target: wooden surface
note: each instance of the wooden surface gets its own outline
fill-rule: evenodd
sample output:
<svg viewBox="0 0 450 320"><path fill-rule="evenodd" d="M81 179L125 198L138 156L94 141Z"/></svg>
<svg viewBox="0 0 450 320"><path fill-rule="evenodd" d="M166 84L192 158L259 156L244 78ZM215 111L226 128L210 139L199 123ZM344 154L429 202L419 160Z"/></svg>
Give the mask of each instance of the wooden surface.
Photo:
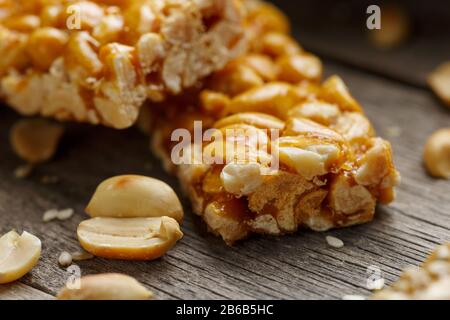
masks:
<svg viewBox="0 0 450 320"><path fill-rule="evenodd" d="M427 137L435 130L450 124L450 112L428 90L391 80L326 59L327 74L337 73L342 76L365 109L380 135L392 141L395 154L395 161L403 177L396 201L392 205L378 208L375 220L369 224L323 233L304 231L284 237L255 237L230 248L219 239L207 233L199 218L190 213L189 205L185 200L186 218L182 226L185 236L179 244L162 259L151 262L110 261L98 258L77 263L83 275L104 272L122 272L134 276L155 293L158 299L338 299L347 294L370 295L366 285L368 276L367 269L371 267L379 268L388 285L395 280L406 266L419 264L436 245L450 240L450 182L428 178L422 166L422 147ZM53 161L40 167L27 180L17 180L12 172L21 163L10 150L7 132L18 116L8 109L0 107L0 234L13 229L26 230L38 236L43 241L43 252L39 263L32 272L14 284L0 287L0 299L49 299L64 285L70 275L66 270L58 266L57 259L61 251L75 251L79 248L75 232L78 223L87 217L82 211L98 183L110 176L127 173L143 174L163 179L179 190L175 179L165 174L158 162L149 152L147 139L134 129L119 131L73 124L69 125L60 150ZM51 208L74 208L76 213L70 220L42 223L42 213ZM334 235L346 242L342 249L331 248L325 241L325 235ZM60 180L58 184L43 185L40 180L44 175L57 176ZM395 131L400 134L394 137L390 136Z"/></svg>

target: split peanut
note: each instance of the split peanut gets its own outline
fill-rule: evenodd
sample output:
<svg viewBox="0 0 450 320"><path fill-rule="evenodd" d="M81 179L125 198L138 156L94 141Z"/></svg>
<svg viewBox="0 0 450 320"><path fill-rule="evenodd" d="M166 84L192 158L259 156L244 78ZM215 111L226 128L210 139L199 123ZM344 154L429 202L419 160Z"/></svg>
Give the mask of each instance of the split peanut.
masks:
<svg viewBox="0 0 450 320"><path fill-rule="evenodd" d="M164 216L165 217L137 218L113 218L99 217L84 221L79 226L77 231L79 242L84 249L96 256L112 259L133 260L153 260L160 257L173 247L178 240L182 238L183 234L180 229L178 222L172 218Z"/></svg>
<svg viewBox="0 0 450 320"><path fill-rule="evenodd" d="M153 294L135 279L129 276L121 274L110 273L108 274L89 275L80 278L80 288L70 288L66 286L58 293L57 298L60 300L146 300L152 298Z"/></svg>
<svg viewBox="0 0 450 320"><path fill-rule="evenodd" d="M162 181L153 178L135 175L124 175L111 178L106 180L99 185L85 211L92 217L112 217L121 218L144 217L156 217L167 216L181 222L183 218L183 208L177 196L172 188Z"/></svg>
<svg viewBox="0 0 450 320"><path fill-rule="evenodd" d="M424 162L426 167L431 175L440 178L450 179L450 128L445 128L437 131L429 138L425 146L424 155Z"/></svg>
<svg viewBox="0 0 450 320"><path fill-rule="evenodd" d="M450 62L446 62L439 66L430 74L428 78L428 82L430 86L436 95L448 106L450 106Z"/></svg>
<svg viewBox="0 0 450 320"><path fill-rule="evenodd" d="M36 236L24 231L21 236L14 230L4 235L0 239L0 284L8 283L19 279L29 272L38 262L41 252L41 241Z"/></svg>

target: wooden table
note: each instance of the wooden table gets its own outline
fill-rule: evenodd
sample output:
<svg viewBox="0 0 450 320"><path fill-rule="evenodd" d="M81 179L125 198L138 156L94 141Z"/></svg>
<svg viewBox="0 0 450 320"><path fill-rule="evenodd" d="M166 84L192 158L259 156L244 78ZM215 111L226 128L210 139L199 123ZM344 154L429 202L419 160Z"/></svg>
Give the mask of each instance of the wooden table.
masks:
<svg viewBox="0 0 450 320"><path fill-rule="evenodd" d="M159 299L338 299L347 294L371 295L366 286L370 271L378 267L387 284L395 280L406 266L419 264L436 245L450 240L450 181L430 179L422 167L422 149L427 138L435 129L450 125L450 109L446 109L425 86L423 67L439 62L436 55L417 55L403 47L410 60L398 59L398 53L371 52L366 55L360 53L368 48L355 41L351 50L345 50L323 36L314 36L306 29L297 32L305 47L325 57L326 74L337 73L345 79L354 94L363 105L379 134L392 142L397 166L402 175L402 184L398 189L398 199L391 205L378 208L375 220L369 224L323 233L301 231L296 234L278 238L268 237L255 237L230 248L219 239L207 233L201 220L191 213L188 202L184 201L187 216L182 226L185 236L179 244L163 258L153 262L136 262L112 261L98 258L77 263L83 275L104 272L121 272L134 276L155 293ZM38 236L43 241L43 252L39 263L31 272L16 283L0 286L0 299L51 299L69 278L69 273L58 265L57 260L61 251L75 251L79 249L75 231L78 223L87 217L83 210L98 183L108 177L119 174L132 173L153 176L168 182L179 192L176 180L164 173L159 163L150 153L147 138L134 129L119 131L73 124L69 125L61 147L53 161L38 168L31 177L21 181L14 177L13 171L21 163L10 149L7 132L18 116L3 106L0 110L0 234L13 229L26 230ZM52 208L74 208L76 213L70 220L42 223L42 214ZM346 242L342 249L331 248L325 241L325 235L334 235ZM397 66L402 61L415 61L423 70L418 74L414 68ZM58 176L60 182L55 184L42 184L41 179L46 176ZM396 65L401 72L392 72L387 66Z"/></svg>

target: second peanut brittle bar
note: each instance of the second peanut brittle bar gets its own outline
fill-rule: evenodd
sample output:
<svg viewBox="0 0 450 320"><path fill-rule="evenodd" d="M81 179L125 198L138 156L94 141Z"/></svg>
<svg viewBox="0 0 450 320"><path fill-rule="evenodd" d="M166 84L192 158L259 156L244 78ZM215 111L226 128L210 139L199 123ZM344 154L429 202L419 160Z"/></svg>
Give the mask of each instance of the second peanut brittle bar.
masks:
<svg viewBox="0 0 450 320"><path fill-rule="evenodd" d="M429 258L423 264L420 268L412 267L404 271L399 280L394 283L391 287L384 289L373 295L372 299L381 300L450 300L450 242L436 248Z"/></svg>
<svg viewBox="0 0 450 320"><path fill-rule="evenodd" d="M252 44L252 51L228 64L224 69L210 77L201 92L164 104L156 120L153 107L152 147L162 157L167 168L175 171L192 202L194 211L203 217L210 230L231 244L254 233L277 235L294 232L301 226L320 231L363 223L373 219L377 202L388 203L394 199L394 188L400 177L393 165L390 143L378 137L357 101L351 96L343 81L336 75L321 83L322 64L318 58L306 52L275 23L279 17L277 12L269 19L270 10L265 13L268 22ZM213 128L206 140L183 149L180 154L185 163L178 166L173 166L174 144L170 137L176 128L187 128L195 135L194 121L202 121L203 130ZM273 161L278 161L279 168L272 170Z"/></svg>
<svg viewBox="0 0 450 320"><path fill-rule="evenodd" d="M194 86L204 77L221 68L244 49L246 41L241 6L238 0L96 0L89 1L75 0L0 0L0 95L15 109L25 115L40 115L54 117L60 120L74 120L123 128L131 126L137 118L140 107L147 98L153 101L162 101L167 94L180 94L184 89Z"/></svg>

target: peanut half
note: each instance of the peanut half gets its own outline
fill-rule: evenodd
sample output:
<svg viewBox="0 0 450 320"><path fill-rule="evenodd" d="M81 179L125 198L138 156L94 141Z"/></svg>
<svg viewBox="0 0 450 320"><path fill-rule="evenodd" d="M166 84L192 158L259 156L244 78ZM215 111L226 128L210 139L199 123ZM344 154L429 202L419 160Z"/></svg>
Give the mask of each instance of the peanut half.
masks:
<svg viewBox="0 0 450 320"><path fill-rule="evenodd" d="M450 179L450 128L445 128L437 131L431 135L427 142L425 146L424 153L424 162L426 167L431 175L439 178Z"/></svg>
<svg viewBox="0 0 450 320"><path fill-rule="evenodd" d="M0 284L8 283L17 280L29 272L38 262L41 252L41 241L36 236L24 231L21 236L14 230L4 235L0 239Z"/></svg>
<svg viewBox="0 0 450 320"><path fill-rule="evenodd" d="M50 160L55 154L58 144L63 134L64 128L59 124L43 119L24 119L17 122L12 128L10 132L10 139L12 147L17 155L24 160L30 163L40 163Z"/></svg>
<svg viewBox="0 0 450 320"><path fill-rule="evenodd" d="M61 289L57 296L58 300L145 300L150 298L154 295L135 279L126 275L114 273L108 273L106 274L90 275L80 278L79 288L71 288L67 286Z"/></svg>
<svg viewBox="0 0 450 320"><path fill-rule="evenodd" d="M124 175L108 179L101 183L98 187L85 211L92 217L115 217L119 218L144 217L156 217L167 216L181 222L183 218L183 208L177 196L172 188L162 181L149 177L134 175Z"/></svg>
<svg viewBox="0 0 450 320"><path fill-rule="evenodd" d="M435 93L446 105L450 107L450 61L447 61L436 68L428 77L428 81L429 85Z"/></svg>
<svg viewBox="0 0 450 320"><path fill-rule="evenodd" d="M137 218L111 218L99 217L83 221L79 226L77 231L79 242L84 249L96 256L112 259L135 260L153 260L160 257L173 247L178 240L182 238L183 234L180 229L178 222L172 218L164 216L165 217Z"/></svg>

